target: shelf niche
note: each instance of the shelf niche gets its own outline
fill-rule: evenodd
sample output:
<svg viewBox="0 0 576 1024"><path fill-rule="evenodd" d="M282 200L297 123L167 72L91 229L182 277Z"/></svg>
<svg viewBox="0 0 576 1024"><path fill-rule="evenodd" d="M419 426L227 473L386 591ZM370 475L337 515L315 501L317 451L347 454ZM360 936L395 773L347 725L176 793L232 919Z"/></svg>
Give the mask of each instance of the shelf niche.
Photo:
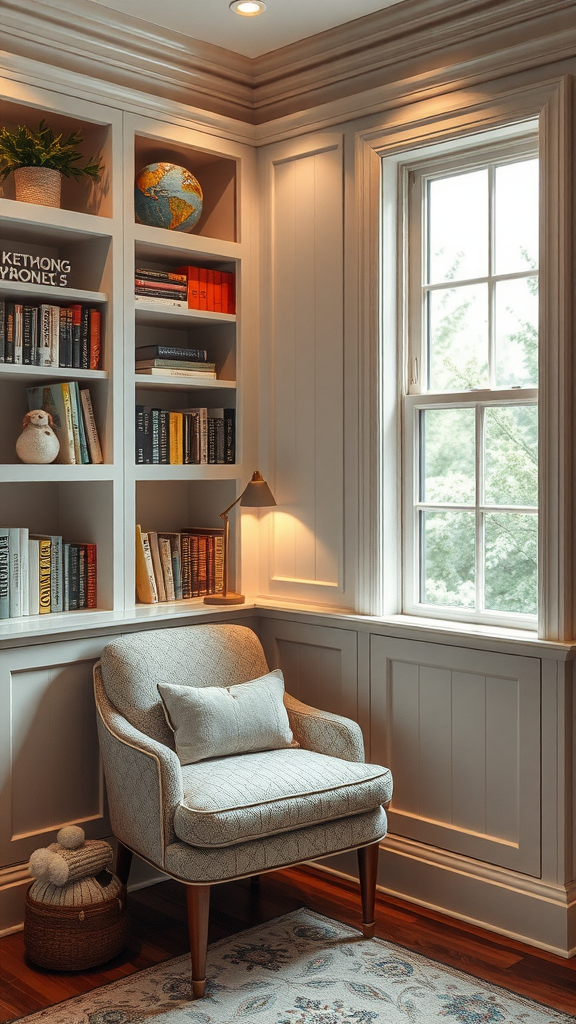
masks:
<svg viewBox="0 0 576 1024"><path fill-rule="evenodd" d="M112 201L110 177L110 169L112 165L111 125L100 124L22 103L3 100L1 106L2 125L12 132L18 125L25 125L35 132L43 118L56 135L62 133L66 138L72 131L79 131L83 140L79 148L83 155L80 166L96 161L103 165L103 171L98 182L84 176L78 180L62 177L61 208L104 217L112 217ZM0 198L15 199L13 174L10 174L0 186ZM21 204L34 210L36 204Z"/></svg>
<svg viewBox="0 0 576 1024"><path fill-rule="evenodd" d="M186 168L199 180L203 194L203 208L201 216L190 232L176 232L191 238L197 235L228 241L237 241L236 161L187 146L178 144L171 140L163 140L137 134L135 138L135 175L151 163L170 162Z"/></svg>

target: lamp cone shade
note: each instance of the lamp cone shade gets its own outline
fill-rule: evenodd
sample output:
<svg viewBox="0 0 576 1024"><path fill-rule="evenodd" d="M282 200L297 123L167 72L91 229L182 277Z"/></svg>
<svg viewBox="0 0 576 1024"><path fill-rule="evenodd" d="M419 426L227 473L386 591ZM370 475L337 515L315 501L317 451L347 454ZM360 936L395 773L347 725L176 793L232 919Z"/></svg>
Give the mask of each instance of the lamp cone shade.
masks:
<svg viewBox="0 0 576 1024"><path fill-rule="evenodd" d="M272 494L268 485L261 475L259 471L255 471L250 481L247 485L241 497L240 505L246 507L271 507L277 504Z"/></svg>
<svg viewBox="0 0 576 1024"><path fill-rule="evenodd" d="M244 604L245 599L243 595L228 590L229 522L228 514L238 502L241 506L257 508L271 507L277 504L266 482L260 472L256 470L243 492L220 516L224 521L225 525L224 538L224 587L223 592L219 594L209 595L204 598L204 603L212 605Z"/></svg>

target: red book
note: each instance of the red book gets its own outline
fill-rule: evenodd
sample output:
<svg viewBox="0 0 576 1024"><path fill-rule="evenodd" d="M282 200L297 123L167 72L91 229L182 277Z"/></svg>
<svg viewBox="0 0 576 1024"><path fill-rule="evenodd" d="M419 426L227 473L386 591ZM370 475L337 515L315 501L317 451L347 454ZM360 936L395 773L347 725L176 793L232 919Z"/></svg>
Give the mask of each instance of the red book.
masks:
<svg viewBox="0 0 576 1024"><path fill-rule="evenodd" d="M83 546L86 550L87 577L86 594L86 608L93 609L97 608L97 550L95 544L90 543Z"/></svg>
<svg viewBox="0 0 576 1024"><path fill-rule="evenodd" d="M206 272L206 309L210 311L214 311L214 271L207 269Z"/></svg>
<svg viewBox="0 0 576 1024"><path fill-rule="evenodd" d="M222 271L213 271L214 281L214 303L213 308L215 312L222 312Z"/></svg>
<svg viewBox="0 0 576 1024"><path fill-rule="evenodd" d="M99 309L91 308L89 312L89 369L101 369L101 314Z"/></svg>
<svg viewBox="0 0 576 1024"><path fill-rule="evenodd" d="M199 304L198 308L201 310L207 310L207 272L206 268L198 268L199 296Z"/></svg>
<svg viewBox="0 0 576 1024"><path fill-rule="evenodd" d="M194 309L199 309L199 283L198 278L199 268L194 266L182 266L177 268L177 272L186 276L187 282L188 307Z"/></svg>
<svg viewBox="0 0 576 1024"><path fill-rule="evenodd" d="M180 283L160 281L155 281L147 279L143 279L136 277L135 280L135 285L140 288L145 288L149 290L159 290L172 293L173 292L179 293L186 289L186 283Z"/></svg>

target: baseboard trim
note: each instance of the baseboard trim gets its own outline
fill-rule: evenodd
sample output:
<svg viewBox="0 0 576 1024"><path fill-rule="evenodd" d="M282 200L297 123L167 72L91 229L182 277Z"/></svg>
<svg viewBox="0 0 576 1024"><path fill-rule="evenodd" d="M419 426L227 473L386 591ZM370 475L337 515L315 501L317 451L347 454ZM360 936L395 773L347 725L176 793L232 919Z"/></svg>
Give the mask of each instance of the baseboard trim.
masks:
<svg viewBox="0 0 576 1024"><path fill-rule="evenodd" d="M426 909L484 929L566 959L576 956L576 885L562 886L468 858L396 836L388 836L382 843L378 879L378 892L409 902ZM344 854L315 863L315 867L348 880L357 880L356 863Z"/></svg>

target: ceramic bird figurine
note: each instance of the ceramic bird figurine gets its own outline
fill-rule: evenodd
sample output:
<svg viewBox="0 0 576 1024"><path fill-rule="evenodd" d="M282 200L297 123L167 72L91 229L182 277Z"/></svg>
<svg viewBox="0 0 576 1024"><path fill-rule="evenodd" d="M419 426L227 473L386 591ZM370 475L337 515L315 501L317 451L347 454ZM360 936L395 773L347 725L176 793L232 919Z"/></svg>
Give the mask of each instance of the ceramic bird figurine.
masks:
<svg viewBox="0 0 576 1024"><path fill-rule="evenodd" d="M53 422L51 415L42 409L31 410L23 419L23 430L16 443L16 452L21 461L28 464L47 464L53 462L59 453L60 445L57 437L52 428Z"/></svg>

